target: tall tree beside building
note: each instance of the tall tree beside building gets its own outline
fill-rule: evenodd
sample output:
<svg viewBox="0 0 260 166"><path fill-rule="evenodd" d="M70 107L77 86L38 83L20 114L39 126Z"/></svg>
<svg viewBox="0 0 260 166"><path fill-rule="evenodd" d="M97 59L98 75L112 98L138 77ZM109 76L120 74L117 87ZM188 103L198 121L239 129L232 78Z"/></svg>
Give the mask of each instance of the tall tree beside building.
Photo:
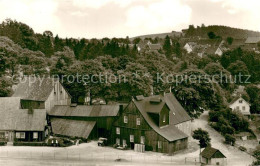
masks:
<svg viewBox="0 0 260 166"><path fill-rule="evenodd" d="M165 37L164 46L163 44L163 49L167 58L171 58L170 57L172 53L171 40L169 36L168 35Z"/></svg>

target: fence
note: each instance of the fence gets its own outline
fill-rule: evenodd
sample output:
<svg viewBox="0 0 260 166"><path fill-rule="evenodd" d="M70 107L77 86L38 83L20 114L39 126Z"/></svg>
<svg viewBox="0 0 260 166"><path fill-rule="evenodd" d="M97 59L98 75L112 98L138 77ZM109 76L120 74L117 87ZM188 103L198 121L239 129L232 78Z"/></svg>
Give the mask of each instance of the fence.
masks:
<svg viewBox="0 0 260 166"><path fill-rule="evenodd" d="M185 160L182 158L176 158L173 156L155 156L141 155L143 154L137 155L112 154L93 153L85 154L87 153L82 154L68 151L57 151L47 152L41 151L43 152L35 151L28 152L20 151L7 151L3 150L1 151L0 152L0 158L4 158L25 159L29 159L50 160L65 160L86 161L108 161L106 162L113 161L123 161L143 163L143 162L148 163L159 163L183 165L199 165L199 158L185 158Z"/></svg>

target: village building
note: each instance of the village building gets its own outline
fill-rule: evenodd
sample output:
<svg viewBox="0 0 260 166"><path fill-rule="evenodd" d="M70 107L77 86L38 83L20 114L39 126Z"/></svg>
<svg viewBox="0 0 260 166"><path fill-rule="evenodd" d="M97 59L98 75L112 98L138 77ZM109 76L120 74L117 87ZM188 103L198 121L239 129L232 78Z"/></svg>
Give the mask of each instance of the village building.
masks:
<svg viewBox="0 0 260 166"><path fill-rule="evenodd" d="M121 110L123 109L123 105L114 104L116 105L77 105L79 106L73 105L70 106L66 105L54 106L48 114L51 124L53 134L57 135L73 137L77 137L87 139L95 139L99 137L103 137L108 138L108 143L111 139L110 138L113 124L115 120L119 115Z"/></svg>
<svg viewBox="0 0 260 166"><path fill-rule="evenodd" d="M238 139L240 139L244 141L249 140L254 138L254 135L249 132L241 132L233 135Z"/></svg>
<svg viewBox="0 0 260 166"><path fill-rule="evenodd" d="M112 137L114 144L117 144L118 146L129 147L133 149L139 145L144 145L145 149L154 151L159 152L171 154L177 151L187 148L188 144L188 138L191 134L191 118L186 112L177 100L171 93L168 93L164 95L149 96L151 97L138 96L129 103L123 111L115 122L112 132Z"/></svg>
<svg viewBox="0 0 260 166"><path fill-rule="evenodd" d="M154 52L153 51L157 52L162 49L162 45L160 43L152 44L150 40L144 40L146 41L141 41L137 44L137 48L138 52L143 52L150 51Z"/></svg>
<svg viewBox="0 0 260 166"><path fill-rule="evenodd" d="M21 100L21 108L26 109L32 108L37 109L44 109L48 112L56 105L70 105L71 103L71 98L70 94L69 94L58 80L58 79L51 78L29 77L24 77L20 82L15 89L15 91L12 97L19 97Z"/></svg>
<svg viewBox="0 0 260 166"><path fill-rule="evenodd" d="M257 45L260 41L260 37L248 37L246 41L245 40L245 45L250 45L256 48L257 48Z"/></svg>
<svg viewBox="0 0 260 166"><path fill-rule="evenodd" d="M210 165L219 165L224 166L222 165L227 165L226 160L226 156L221 152L217 149L210 147L206 147L201 153L201 161L203 164Z"/></svg>
<svg viewBox="0 0 260 166"><path fill-rule="evenodd" d="M197 44L194 42L189 42L185 44L184 49L189 53L191 53Z"/></svg>
<svg viewBox="0 0 260 166"><path fill-rule="evenodd" d="M235 98L229 103L229 108L230 108L234 111L238 111L244 115L247 116L251 115L250 114L250 104L240 96L239 96Z"/></svg>
<svg viewBox="0 0 260 166"><path fill-rule="evenodd" d="M23 109L21 108L20 99L19 97L2 97L4 98L0 98L0 103L1 107L0 112L0 141L3 142L7 142L12 144L12 143L16 141L31 142L39 142L44 141L44 140L48 134L47 124L46 117L46 110L44 109Z"/></svg>

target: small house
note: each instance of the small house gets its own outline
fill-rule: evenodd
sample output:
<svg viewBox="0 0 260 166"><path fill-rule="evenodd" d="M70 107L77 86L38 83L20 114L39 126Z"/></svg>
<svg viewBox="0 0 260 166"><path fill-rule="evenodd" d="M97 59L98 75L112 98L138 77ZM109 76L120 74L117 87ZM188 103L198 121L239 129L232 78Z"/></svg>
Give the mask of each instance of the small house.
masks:
<svg viewBox="0 0 260 166"><path fill-rule="evenodd" d="M177 100L171 93L168 93L164 95L159 95L146 97L142 96L136 96L126 107L122 112L115 122L113 127L112 134L113 143L123 147L127 146L133 149L139 145L144 145L146 149L158 152L166 153L171 154L177 151L187 148L188 144L188 139L191 134L191 119L190 117Z"/></svg>
<svg viewBox="0 0 260 166"><path fill-rule="evenodd" d="M240 96L235 98L229 103L229 108L230 108L234 111L238 111L244 115L247 116L251 115L250 114L250 104Z"/></svg>
<svg viewBox="0 0 260 166"><path fill-rule="evenodd" d="M46 117L46 110L44 109L22 109L20 103L20 98L16 97L2 97L4 98L0 98L0 103L1 107L0 112L0 141L7 142L21 141L24 142L35 142L44 141L45 138L48 134L47 124Z"/></svg>
<svg viewBox="0 0 260 166"><path fill-rule="evenodd" d="M226 165L226 156L221 152L217 149L210 147L206 147L201 153L201 161L203 164L212 165Z"/></svg>
<svg viewBox="0 0 260 166"><path fill-rule="evenodd" d="M250 132L241 132L237 134L234 134L236 138L240 139L244 141L251 139L254 137Z"/></svg>
<svg viewBox="0 0 260 166"><path fill-rule="evenodd" d="M197 44L194 42L189 42L185 44L184 49L189 53L191 53Z"/></svg>

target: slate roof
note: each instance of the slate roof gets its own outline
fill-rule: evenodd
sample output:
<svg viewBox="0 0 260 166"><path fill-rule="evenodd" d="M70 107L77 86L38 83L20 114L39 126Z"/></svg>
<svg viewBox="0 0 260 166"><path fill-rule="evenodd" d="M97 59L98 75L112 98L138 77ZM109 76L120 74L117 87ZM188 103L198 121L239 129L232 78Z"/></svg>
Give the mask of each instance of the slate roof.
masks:
<svg viewBox="0 0 260 166"><path fill-rule="evenodd" d="M42 101L46 101L52 91L54 87L54 81L50 78L42 78L44 79L36 78L35 76L35 80L33 77L24 77L24 79L18 84L16 89L13 95L11 96L15 97L19 97L22 99L27 100Z"/></svg>
<svg viewBox="0 0 260 166"><path fill-rule="evenodd" d="M201 156L208 159L212 158L212 157L215 153L219 151L222 155L226 158L224 154L222 153L217 149L211 147L207 147L201 152Z"/></svg>
<svg viewBox="0 0 260 166"><path fill-rule="evenodd" d="M244 42L247 44L258 44L256 43L260 42L260 37L248 37L246 41Z"/></svg>
<svg viewBox="0 0 260 166"><path fill-rule="evenodd" d="M54 108L50 111L49 115L54 116L61 116L80 117L110 117L117 116L120 110L119 105L93 105L89 106L85 105L79 105L75 107L67 106L65 105L61 106L57 106L57 105L53 107Z"/></svg>
<svg viewBox="0 0 260 166"><path fill-rule="evenodd" d="M183 119L180 115L186 113L181 113L182 111L186 111L182 108L179 107L181 106L176 103L178 103L177 99L176 101L168 101L175 98L173 98L173 94L165 94L165 97L161 96L161 95L146 97L142 100L141 101L133 100L133 101L140 112L146 121L153 130L166 139L171 142L174 141L181 139L187 138L188 136L184 133L175 127L175 124L188 120L191 117L187 118L186 115ZM174 118L171 114L170 117L170 123L169 125L162 128L158 127L158 125L154 123L154 122L148 114L153 108L153 112L159 112L163 105L166 104L170 109L170 115L174 110L178 116L181 119L175 122L173 121L177 118ZM150 99L154 97L161 97L162 101L161 104L152 104L150 103Z"/></svg>
<svg viewBox="0 0 260 166"><path fill-rule="evenodd" d="M19 131L44 131L44 130L46 123L46 110L44 109L34 109L32 114L28 114L28 109L20 109L20 98L14 97L7 97L5 98L0 98L0 107L1 105L0 114L0 130Z"/></svg>
<svg viewBox="0 0 260 166"><path fill-rule="evenodd" d="M73 137L79 137L87 139L88 138L96 123L95 121L82 121L63 119L58 118L54 118L52 119L51 120L52 130L54 134Z"/></svg>

